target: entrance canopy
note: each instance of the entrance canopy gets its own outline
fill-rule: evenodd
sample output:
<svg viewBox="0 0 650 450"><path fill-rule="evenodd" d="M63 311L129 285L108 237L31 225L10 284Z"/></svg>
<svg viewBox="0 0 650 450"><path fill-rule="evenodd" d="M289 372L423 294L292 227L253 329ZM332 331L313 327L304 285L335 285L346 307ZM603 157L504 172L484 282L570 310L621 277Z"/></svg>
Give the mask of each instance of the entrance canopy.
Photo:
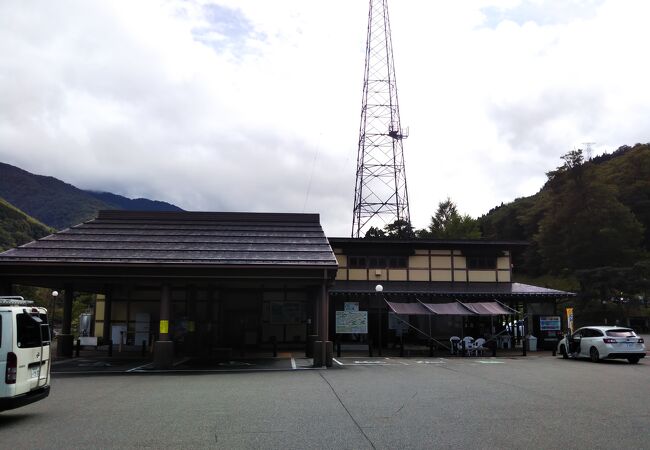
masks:
<svg viewBox="0 0 650 450"><path fill-rule="evenodd" d="M480 315L484 316L505 315L515 314L512 310L508 310L498 302L471 302L464 303L459 301L448 303L402 303L385 301L392 312L397 314L412 315L452 315L473 316Z"/></svg>

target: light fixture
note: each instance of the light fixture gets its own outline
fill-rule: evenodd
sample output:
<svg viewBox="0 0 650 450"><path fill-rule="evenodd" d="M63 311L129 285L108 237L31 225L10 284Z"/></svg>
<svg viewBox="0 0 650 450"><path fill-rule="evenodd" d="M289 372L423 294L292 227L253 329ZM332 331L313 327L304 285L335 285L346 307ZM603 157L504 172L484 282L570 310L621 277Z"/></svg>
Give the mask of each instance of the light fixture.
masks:
<svg viewBox="0 0 650 450"><path fill-rule="evenodd" d="M377 286L376 284L375 290L377 293L381 293L383 290L383 286L379 284Z"/></svg>

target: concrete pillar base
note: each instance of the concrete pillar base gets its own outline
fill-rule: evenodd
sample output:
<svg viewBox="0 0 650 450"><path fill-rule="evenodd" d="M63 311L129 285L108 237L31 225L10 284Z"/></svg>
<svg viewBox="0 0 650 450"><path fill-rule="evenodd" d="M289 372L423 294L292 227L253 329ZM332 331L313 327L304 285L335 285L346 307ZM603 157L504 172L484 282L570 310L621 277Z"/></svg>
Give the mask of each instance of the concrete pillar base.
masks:
<svg viewBox="0 0 650 450"><path fill-rule="evenodd" d="M59 334L57 337L57 357L73 357L74 336L71 334Z"/></svg>
<svg viewBox="0 0 650 450"><path fill-rule="evenodd" d="M154 344L154 369L169 369L173 367L173 361L174 345L172 341L156 341Z"/></svg>

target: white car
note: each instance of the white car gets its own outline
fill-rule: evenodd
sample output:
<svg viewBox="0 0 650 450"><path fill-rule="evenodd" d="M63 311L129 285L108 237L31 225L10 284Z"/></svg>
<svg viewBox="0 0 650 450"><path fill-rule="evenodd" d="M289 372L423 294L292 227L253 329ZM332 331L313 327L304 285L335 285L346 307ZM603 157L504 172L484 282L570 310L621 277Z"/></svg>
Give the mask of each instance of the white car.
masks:
<svg viewBox="0 0 650 450"><path fill-rule="evenodd" d="M580 328L571 335L567 335L559 341L557 351L564 359L571 358L590 358L594 363L602 359L626 359L632 364L636 364L642 358L646 357L646 348L644 344L644 339L640 337L630 328L607 326L590 326Z"/></svg>

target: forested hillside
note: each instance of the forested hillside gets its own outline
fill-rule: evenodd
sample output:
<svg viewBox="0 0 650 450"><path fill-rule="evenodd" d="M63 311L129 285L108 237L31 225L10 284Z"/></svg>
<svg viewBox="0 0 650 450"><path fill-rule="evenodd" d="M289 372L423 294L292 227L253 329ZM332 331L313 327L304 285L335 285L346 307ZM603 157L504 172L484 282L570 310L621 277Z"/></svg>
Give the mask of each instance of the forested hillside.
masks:
<svg viewBox="0 0 650 450"><path fill-rule="evenodd" d="M63 229L94 218L98 210L107 209L127 209L160 211L161 210L179 210L179 208L168 203L141 199L132 200L118 195L107 193L87 192L53 177L37 175L7 164L0 163L0 196L16 207L45 224L57 229Z"/></svg>
<svg viewBox="0 0 650 450"><path fill-rule="evenodd" d="M0 252L32 241L51 234L54 230L35 220L13 206L0 197Z"/></svg>
<svg viewBox="0 0 650 450"><path fill-rule="evenodd" d="M623 146L615 152L585 161L581 150L572 151L564 156L562 165L547 174L548 180L537 194L495 208L479 220L483 237L490 239L521 239L531 242L528 250L515 261L516 271L534 277L549 275L559 278L574 278L584 298L617 299L623 302L640 301L647 302L650 292L650 144L638 144L633 147Z"/></svg>

